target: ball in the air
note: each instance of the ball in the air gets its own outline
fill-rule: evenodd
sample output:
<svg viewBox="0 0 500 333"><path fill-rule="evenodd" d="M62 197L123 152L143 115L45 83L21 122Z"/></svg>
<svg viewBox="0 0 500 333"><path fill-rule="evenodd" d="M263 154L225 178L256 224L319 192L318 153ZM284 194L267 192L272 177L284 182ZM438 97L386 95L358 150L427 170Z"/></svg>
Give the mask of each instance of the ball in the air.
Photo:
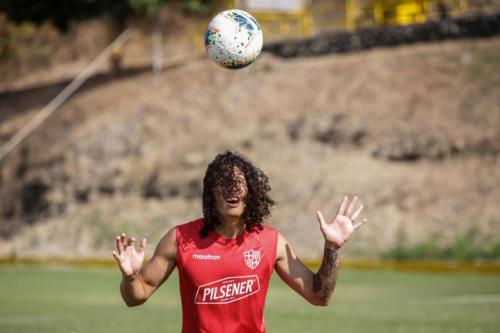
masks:
<svg viewBox="0 0 500 333"><path fill-rule="evenodd" d="M263 41L263 37L262 30L258 22L247 12L240 10L233 9L224 11L215 16L209 24L205 36L205 46L208 56L217 64L223 67L231 69L238 69L247 66L256 60L262 49Z"/></svg>

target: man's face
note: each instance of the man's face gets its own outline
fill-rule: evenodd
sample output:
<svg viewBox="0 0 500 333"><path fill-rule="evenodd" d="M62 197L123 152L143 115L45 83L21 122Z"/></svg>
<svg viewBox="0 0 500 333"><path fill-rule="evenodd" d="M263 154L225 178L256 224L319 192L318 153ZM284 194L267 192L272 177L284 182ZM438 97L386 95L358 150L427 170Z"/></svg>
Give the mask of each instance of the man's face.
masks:
<svg viewBox="0 0 500 333"><path fill-rule="evenodd" d="M231 188L226 189L222 189L221 186L217 186L214 191L216 202L216 208L219 214L223 217L239 217L243 215L246 207L246 198L248 191L247 183L244 174L239 168L234 167L233 179Z"/></svg>

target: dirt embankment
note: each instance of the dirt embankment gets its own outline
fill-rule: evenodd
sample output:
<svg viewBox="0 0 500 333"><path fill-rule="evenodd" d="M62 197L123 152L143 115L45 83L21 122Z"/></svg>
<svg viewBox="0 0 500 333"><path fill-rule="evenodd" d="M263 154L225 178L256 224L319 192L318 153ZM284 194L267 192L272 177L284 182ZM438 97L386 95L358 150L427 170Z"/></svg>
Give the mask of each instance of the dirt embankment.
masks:
<svg viewBox="0 0 500 333"><path fill-rule="evenodd" d="M80 92L6 160L0 171L0 213L2 236L0 255L109 256L115 234L122 231L148 237L152 245L172 226L199 217L201 182L206 166L217 153L228 149L241 151L269 175L277 205L269 222L287 236L303 257L317 257L321 252L321 236L313 214L318 208L331 217L342 194L358 194L365 204L370 223L357 234L348 246L347 255L374 257L392 247L403 232L409 243L435 238L439 244L450 244L473 227L478 231L481 245L499 242L500 220L500 77L499 38L415 45L391 49L378 49L356 54L285 60L265 54L249 68L237 71L223 70L205 60L196 60L154 76L147 73L97 83ZM4 142L38 110L39 106L26 100L4 99L1 104L0 143Z"/></svg>

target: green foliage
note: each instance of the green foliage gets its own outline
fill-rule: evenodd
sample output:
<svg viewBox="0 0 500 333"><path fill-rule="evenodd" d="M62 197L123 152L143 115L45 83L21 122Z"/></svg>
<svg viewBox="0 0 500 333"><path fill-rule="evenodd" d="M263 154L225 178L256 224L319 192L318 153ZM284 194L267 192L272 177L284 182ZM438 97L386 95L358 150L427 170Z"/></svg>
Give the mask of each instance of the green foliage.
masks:
<svg viewBox="0 0 500 333"><path fill-rule="evenodd" d="M456 238L454 242L445 246L438 246L440 235L436 233L431 235L428 239L422 242L414 244L409 244L406 235L402 230L398 232L396 245L390 250L383 254L383 258L398 260L417 260L426 259L447 260L470 261L481 259L482 260L493 260L500 259L500 241L493 243L485 243L479 239L479 234L476 228L471 228L464 233Z"/></svg>
<svg viewBox="0 0 500 333"><path fill-rule="evenodd" d="M17 23L28 22L37 24L41 24L45 22L50 22L54 25L63 30L67 30L69 26L70 22L78 21L100 16L104 14L108 14L117 20L122 21L131 13L131 9L128 0L75 0L53 1L15 0L0 0L0 12L4 13L8 16L9 20Z"/></svg>
<svg viewBox="0 0 500 333"><path fill-rule="evenodd" d="M38 26L29 22L25 22L21 24L15 24L8 20L6 16L0 14L0 80L8 80L14 78L24 71L45 67L51 63L51 57L53 57L60 45L61 37L59 32L51 23L47 22Z"/></svg>
<svg viewBox="0 0 500 333"><path fill-rule="evenodd" d="M9 24L8 20L5 14L0 13L0 61L5 60L8 58L12 50L12 49L11 42L12 44L11 38Z"/></svg>
<svg viewBox="0 0 500 333"><path fill-rule="evenodd" d="M198 0L185 0L185 8L190 11L200 14L205 15L210 13L211 8L207 2L208 1Z"/></svg>
<svg viewBox="0 0 500 333"><path fill-rule="evenodd" d="M144 11L145 12L149 14L153 14L159 11L161 7L165 1L163 0L129 0L130 5L136 10L140 12Z"/></svg>
<svg viewBox="0 0 500 333"><path fill-rule="evenodd" d="M144 12L148 14L154 14L158 12L166 1L167 0L128 0L132 8L133 8L138 12ZM185 9L195 13L204 15L210 13L210 6L206 0L184 0L183 3Z"/></svg>

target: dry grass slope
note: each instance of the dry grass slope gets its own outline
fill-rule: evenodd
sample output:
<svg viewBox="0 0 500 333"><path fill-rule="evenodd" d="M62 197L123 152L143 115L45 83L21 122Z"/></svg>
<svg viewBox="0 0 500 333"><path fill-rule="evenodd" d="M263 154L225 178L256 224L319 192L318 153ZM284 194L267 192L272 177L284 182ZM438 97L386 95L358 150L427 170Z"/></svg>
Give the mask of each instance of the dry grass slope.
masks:
<svg viewBox="0 0 500 333"><path fill-rule="evenodd" d="M147 236L153 245L168 228L199 216L201 180L207 163L219 152L229 149L243 152L269 175L277 205L269 222L287 236L303 257L316 258L321 252L321 236L314 218L314 210L321 209L330 217L342 194L358 194L364 202L370 223L356 235L346 251L349 256L376 257L398 244L398 235L404 234L409 244L434 238L439 245L449 245L472 228L478 231L478 247L499 242L500 156L500 41L499 37L490 39L454 41L437 44L421 44L393 49L379 49L351 55L332 55L316 58L284 60L265 54L253 65L241 71L223 70L205 60L196 60L153 77L148 73L110 82L86 89L71 100L26 142L23 149L12 154L1 170L1 215L4 237L0 246L0 255L85 256L108 256L114 235L122 230L138 236ZM39 109L32 106L0 122L0 142L5 140ZM38 196L26 198L27 189L38 189ZM9 107L15 109L16 103L10 102Z"/></svg>

